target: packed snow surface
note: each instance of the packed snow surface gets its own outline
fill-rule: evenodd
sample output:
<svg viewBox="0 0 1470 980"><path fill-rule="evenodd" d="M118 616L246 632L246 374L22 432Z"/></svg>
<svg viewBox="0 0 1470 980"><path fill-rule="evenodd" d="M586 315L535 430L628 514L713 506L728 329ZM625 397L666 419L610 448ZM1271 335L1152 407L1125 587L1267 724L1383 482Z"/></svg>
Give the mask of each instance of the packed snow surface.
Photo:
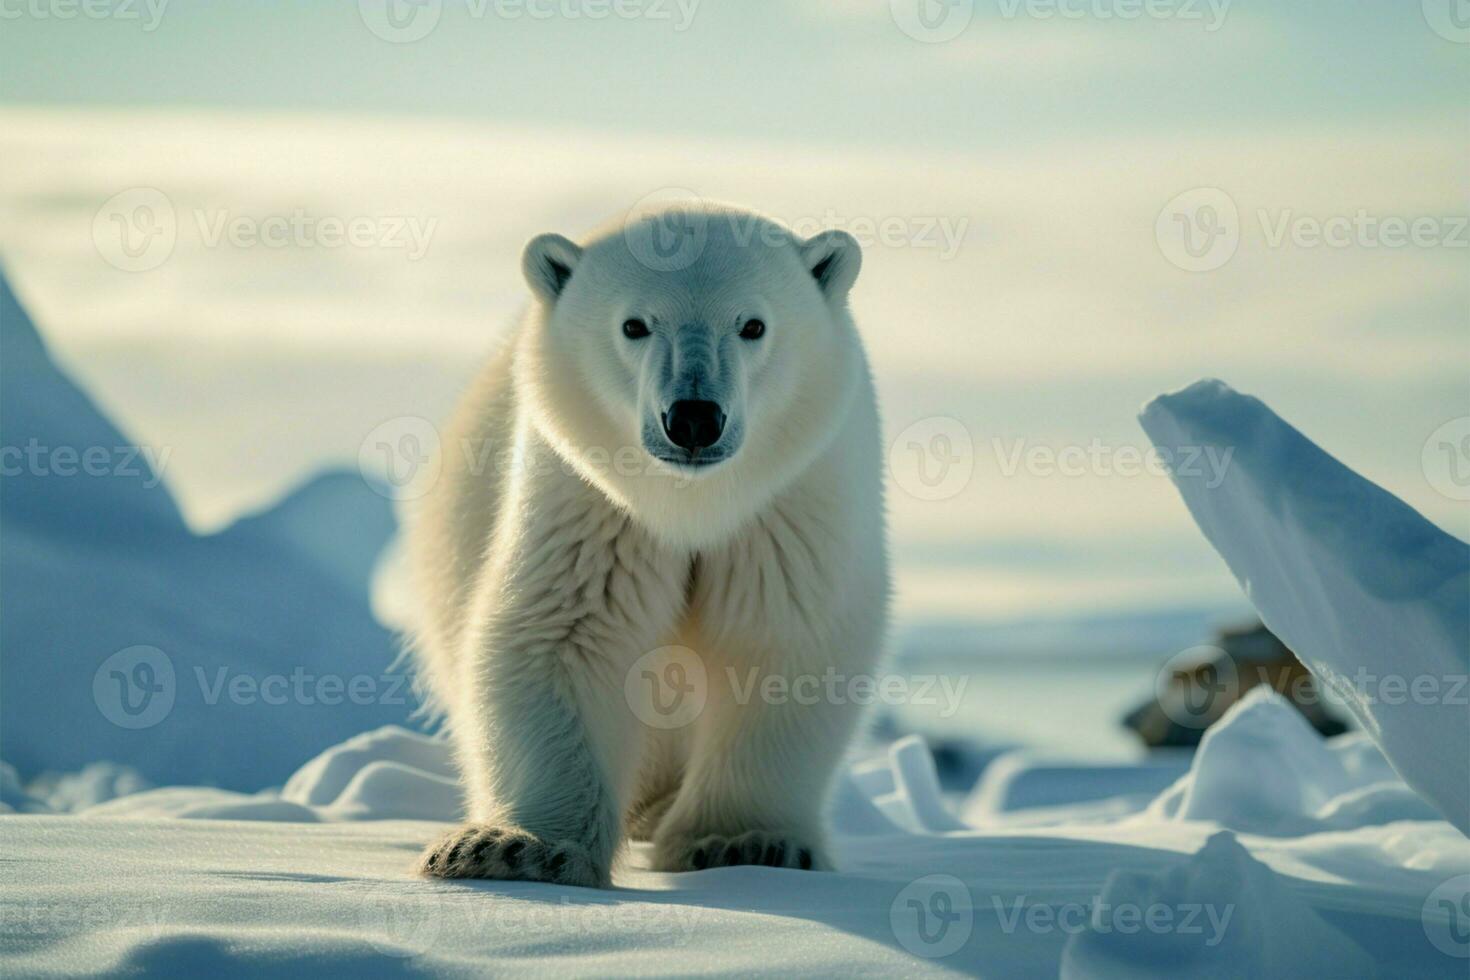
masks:
<svg viewBox="0 0 1470 980"><path fill-rule="evenodd" d="M1324 746L1284 700L1263 690L1232 710L1184 775L1151 806L1099 819L1089 803L1047 808L1045 821L1021 811L991 813L982 829L950 817L920 742L854 761L842 780L835 811L841 872L824 874L754 867L669 875L646 870L646 844L632 846L607 892L524 883L430 881L409 871L419 849L459 813L446 743L392 726L360 735L309 760L281 789L250 794L186 787L151 789L85 807L70 816L0 816L6 855L4 970L8 975L151 971L237 976L260 968L307 969L327 977L423 972L565 976L735 974L918 976L962 973L1001 977L1258 976L1464 976L1470 887L1470 842L1407 791L1366 738ZM1231 796L1260 760L1234 754L1243 747L1290 753L1313 748L1289 780L1266 781L1243 800ZM1359 805L1376 794L1389 794L1390 807Z"/></svg>

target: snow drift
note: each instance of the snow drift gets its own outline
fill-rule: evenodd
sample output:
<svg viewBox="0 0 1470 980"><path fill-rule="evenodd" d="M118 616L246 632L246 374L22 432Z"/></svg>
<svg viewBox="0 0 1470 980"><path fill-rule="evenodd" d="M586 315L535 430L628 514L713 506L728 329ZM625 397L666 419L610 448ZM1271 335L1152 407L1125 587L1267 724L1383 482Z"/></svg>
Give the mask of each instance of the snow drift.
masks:
<svg viewBox="0 0 1470 980"><path fill-rule="evenodd" d="M1371 980L1378 975L1372 959L1358 944L1328 924L1267 866L1252 857L1229 832L1212 836L1194 856L1162 872L1114 871L1104 884L1086 930L1072 937L1062 955L1062 980L1104 980L1115 977L1206 980L1242 978L1330 977L1334 980ZM1155 910L1155 923L1165 923L1164 911L1179 916L1195 913L1189 927L1169 921L1171 928L1151 931L1135 910Z"/></svg>
<svg viewBox="0 0 1470 980"><path fill-rule="evenodd" d="M45 770L76 770L99 759L125 764L155 783L188 782L252 790L284 781L304 755L378 725L406 721L414 705L403 673L389 670L398 646L369 608L368 582L374 558L393 532L391 505L354 474L328 474L308 484L281 504L213 536L197 536L187 527L159 472L169 453L125 435L59 368L0 273L0 489L0 647L4 652L4 684L0 691L0 743L6 761L27 778Z"/></svg>

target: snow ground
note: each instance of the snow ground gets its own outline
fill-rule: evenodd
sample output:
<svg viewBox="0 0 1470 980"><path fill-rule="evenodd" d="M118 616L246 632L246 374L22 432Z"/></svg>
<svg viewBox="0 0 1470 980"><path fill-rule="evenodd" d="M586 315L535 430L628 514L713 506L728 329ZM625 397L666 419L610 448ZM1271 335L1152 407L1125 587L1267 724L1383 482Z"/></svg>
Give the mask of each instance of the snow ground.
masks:
<svg viewBox="0 0 1470 980"><path fill-rule="evenodd" d="M740 867L674 875L646 871L644 844L632 847L609 892L521 883L429 881L409 872L419 848L456 817L457 805L444 743L392 726L358 736L310 761L279 791L250 794L180 787L151 790L83 806L76 814L0 816L6 851L2 967L8 976L125 973L234 976L269 968L345 977L430 972L485 975L808 975L1053 977L1198 976L1464 977L1467 952L1459 903L1470 896L1470 843L1404 787L1363 735L1316 747L1290 781L1267 782L1251 797L1233 792L1265 739L1292 753L1317 737L1285 702L1265 692L1236 707L1183 777L1152 806L1099 818L1089 805L988 814L979 826L948 817L921 745L911 740L880 756L855 762L835 801L840 874ZM1273 809L1296 814L1296 821L1230 831ZM1304 797L1326 801L1313 813L1302 809Z"/></svg>

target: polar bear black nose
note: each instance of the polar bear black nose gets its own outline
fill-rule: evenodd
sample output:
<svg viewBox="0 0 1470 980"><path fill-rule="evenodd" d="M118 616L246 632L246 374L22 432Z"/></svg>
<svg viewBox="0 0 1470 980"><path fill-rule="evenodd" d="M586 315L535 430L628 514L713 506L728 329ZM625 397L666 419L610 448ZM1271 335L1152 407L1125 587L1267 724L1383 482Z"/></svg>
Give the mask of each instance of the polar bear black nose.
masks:
<svg viewBox="0 0 1470 980"><path fill-rule="evenodd" d="M720 439L725 421L725 415L718 404L710 401L690 400L680 400L673 403L663 418L664 430L671 442L690 453L713 445Z"/></svg>

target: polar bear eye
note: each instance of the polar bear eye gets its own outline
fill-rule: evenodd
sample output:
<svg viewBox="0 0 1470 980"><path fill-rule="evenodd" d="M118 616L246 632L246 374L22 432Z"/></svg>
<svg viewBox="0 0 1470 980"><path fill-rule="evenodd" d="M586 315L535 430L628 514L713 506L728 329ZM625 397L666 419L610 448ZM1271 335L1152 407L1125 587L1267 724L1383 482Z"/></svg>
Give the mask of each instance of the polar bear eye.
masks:
<svg viewBox="0 0 1470 980"><path fill-rule="evenodd" d="M749 319L743 326L739 334L742 339L751 340L756 340L763 336L766 328L764 322L759 319Z"/></svg>
<svg viewBox="0 0 1470 980"><path fill-rule="evenodd" d="M622 324L622 334L629 339L640 339L649 336L650 331L647 325L643 320L636 318L630 318Z"/></svg>

